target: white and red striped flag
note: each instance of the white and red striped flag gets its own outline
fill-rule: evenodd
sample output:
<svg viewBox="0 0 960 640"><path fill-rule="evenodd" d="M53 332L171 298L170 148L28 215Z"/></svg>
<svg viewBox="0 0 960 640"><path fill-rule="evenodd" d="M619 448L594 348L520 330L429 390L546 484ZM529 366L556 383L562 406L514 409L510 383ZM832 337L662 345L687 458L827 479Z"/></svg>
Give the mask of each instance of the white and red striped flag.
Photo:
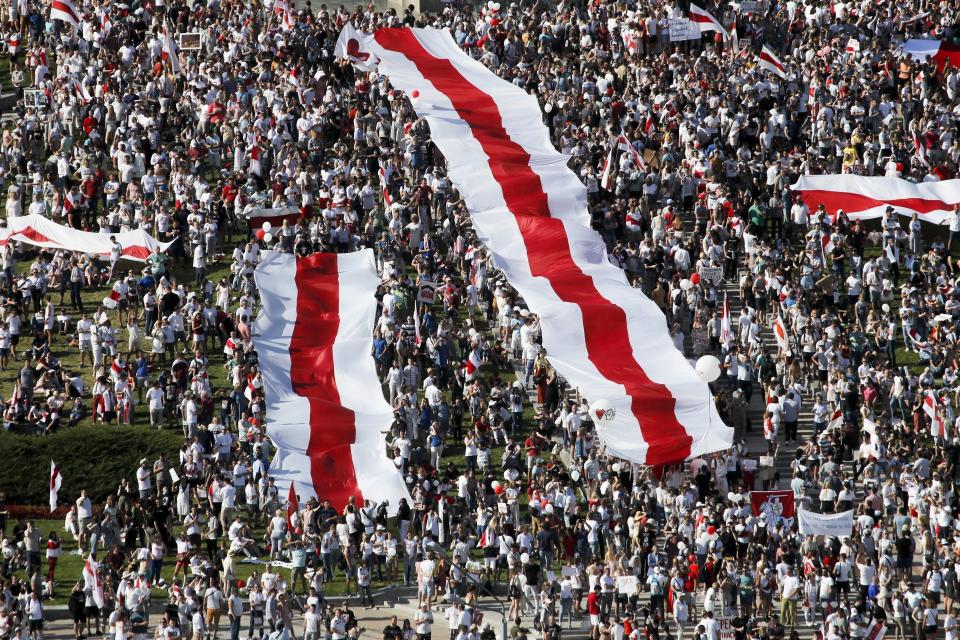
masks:
<svg viewBox="0 0 960 640"><path fill-rule="evenodd" d="M393 410L383 397L372 357L368 357L377 309L375 294L380 281L375 269L373 250L341 254L317 253L305 258L266 250L254 274L263 304L252 335L260 360L270 437L278 449L269 473L282 491L295 481L301 498L329 499L336 510L342 510L352 497L359 505L365 500L388 502L388 512L395 515L400 499L412 500L400 473L387 453L381 432L393 422Z"/></svg>
<svg viewBox="0 0 960 640"><path fill-rule="evenodd" d="M382 195L385 204L388 208L392 203L392 199L388 189L388 185L385 170L382 166L377 173L379 173Z"/></svg>
<svg viewBox="0 0 960 640"><path fill-rule="evenodd" d="M830 420L827 427L828 431L830 429L840 428L843 426L844 420L842 411L838 406L833 412Z"/></svg>
<svg viewBox="0 0 960 640"><path fill-rule="evenodd" d="M881 218L887 206L892 206L897 213L908 216L917 212L919 219L936 224L944 224L953 219L953 207L960 202L960 180L956 179L916 183L897 178L881 177L867 177L849 174L828 175L802 175L791 189L798 193L810 210L814 211L822 204L831 216L841 208L851 220Z"/></svg>
<svg viewBox="0 0 960 640"><path fill-rule="evenodd" d="M828 231L822 233L820 239L822 252L824 257L830 254L833 250L835 246L832 240L832 235ZM835 219L833 215L831 215L831 219Z"/></svg>
<svg viewBox="0 0 960 640"><path fill-rule="evenodd" d="M620 134L617 139L618 145L620 149L628 152L636 167L641 170L646 170L646 164L641 154L624 134Z"/></svg>
<svg viewBox="0 0 960 640"><path fill-rule="evenodd" d="M251 175L261 176L262 171L260 158L262 151L259 144L254 144L250 150L250 154L248 170Z"/></svg>
<svg viewBox="0 0 960 640"><path fill-rule="evenodd" d="M689 10L688 18L697 25L701 34L711 31L717 31L722 34L724 39L729 39L729 34L714 16L698 5L691 3Z"/></svg>
<svg viewBox="0 0 960 640"><path fill-rule="evenodd" d="M923 401L923 410L931 418L931 436L935 437L946 438L946 425L939 402L934 391L930 390L925 395Z"/></svg>
<svg viewBox="0 0 960 640"><path fill-rule="evenodd" d="M49 486L49 504L51 513L55 512L57 507L59 489L61 488L62 482L62 477L59 469L52 459L51 464Z"/></svg>
<svg viewBox="0 0 960 640"><path fill-rule="evenodd" d="M786 71L782 62L768 46L764 45L758 58L758 66L771 72L782 79L786 77Z"/></svg>
<svg viewBox="0 0 960 640"><path fill-rule="evenodd" d="M93 99L92 95L89 92L85 85L75 78L72 78L70 82L71 84L71 89L74 95L85 105L90 103Z"/></svg>
<svg viewBox="0 0 960 640"><path fill-rule="evenodd" d="M922 39L909 39L901 47L902 53L908 55L916 61L924 62L931 59L936 63L938 72L942 72L948 61L954 68L960 66L960 46L946 41Z"/></svg>
<svg viewBox="0 0 960 640"><path fill-rule="evenodd" d="M916 160L925 166L929 166L927 158L927 148L925 143L917 133L915 129L912 134L912 138L914 149L914 153Z"/></svg>
<svg viewBox="0 0 960 640"><path fill-rule="evenodd" d="M465 363L465 378L468 382L474 379L479 375L479 370L482 362L478 353L474 348L469 353Z"/></svg>
<svg viewBox="0 0 960 640"><path fill-rule="evenodd" d="M727 349L733 341L733 333L729 305L726 292L725 291L721 316L720 343Z"/></svg>
<svg viewBox="0 0 960 640"><path fill-rule="evenodd" d="M71 0L52 0L50 7L50 20L60 20L69 23L75 27L79 27L81 21L80 17L80 13Z"/></svg>
<svg viewBox="0 0 960 640"><path fill-rule="evenodd" d="M92 597L97 607L103 608L104 604L104 599L103 586L100 580L99 573L99 564L94 559L92 553L86 560L82 573L86 588L90 589Z"/></svg>
<svg viewBox="0 0 960 640"><path fill-rule="evenodd" d="M378 60L378 71L407 96L418 90L421 97L412 104L418 116L428 122L432 141L448 161L448 177L463 196L475 229L497 260L497 266L541 320L543 346L559 373L588 397L608 399L613 410L600 427L599 437L610 454L644 464L676 462L731 447L732 432L718 416L709 388L674 345L661 309L629 284L622 270L596 256L606 255L601 236L589 226L586 187L568 167L563 156L552 147L539 104L524 89L498 77L458 46L448 31L435 29L383 28L370 35L345 30L337 44L356 38L356 49ZM354 57L338 46L338 56L354 61Z"/></svg>
<svg viewBox="0 0 960 640"><path fill-rule="evenodd" d="M295 480L291 480L288 492L286 512L286 519L287 531L292 534L298 531L300 525L299 508L299 502L296 490L296 484Z"/></svg>
<svg viewBox="0 0 960 640"><path fill-rule="evenodd" d="M614 160L614 147L612 144L607 155L603 166L599 183L602 189L609 191L612 184L612 175Z"/></svg>
<svg viewBox="0 0 960 640"><path fill-rule="evenodd" d="M419 308L420 304L418 302L414 302L414 308L413 319L415 335L415 345L420 346L422 342L419 313Z"/></svg>
<svg viewBox="0 0 960 640"><path fill-rule="evenodd" d="M182 70L177 50L177 46L169 32L166 26L164 26L162 38L162 58L170 64L171 71L174 76L179 76Z"/></svg>
<svg viewBox="0 0 960 640"><path fill-rule="evenodd" d="M774 333L778 347L783 351L789 351L790 349L788 333L780 315L779 314L774 317Z"/></svg>
<svg viewBox="0 0 960 640"><path fill-rule="evenodd" d="M887 632L887 626L886 621L881 621L875 620L868 628L867 634L864 638L864 640L882 640Z"/></svg>

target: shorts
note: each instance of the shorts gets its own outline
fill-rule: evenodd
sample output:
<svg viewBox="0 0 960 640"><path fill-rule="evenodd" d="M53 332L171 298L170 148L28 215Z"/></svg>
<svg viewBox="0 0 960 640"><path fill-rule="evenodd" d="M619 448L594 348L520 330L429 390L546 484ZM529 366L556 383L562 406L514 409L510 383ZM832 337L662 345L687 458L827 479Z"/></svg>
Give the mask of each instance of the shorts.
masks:
<svg viewBox="0 0 960 640"><path fill-rule="evenodd" d="M206 621L208 625L213 624L219 623L221 615L220 609L212 609L208 608L206 611Z"/></svg>
<svg viewBox="0 0 960 640"><path fill-rule="evenodd" d="M89 340L80 340L79 343L79 350L82 352L87 352L91 351L91 344Z"/></svg>
<svg viewBox="0 0 960 640"><path fill-rule="evenodd" d="M599 625L600 621L600 618L599 614L590 614L590 620L591 626L595 626Z"/></svg>
<svg viewBox="0 0 960 640"><path fill-rule="evenodd" d="M85 613L81 608L81 610L74 612L72 615L73 622L77 624L81 624L86 621L86 617Z"/></svg>
<svg viewBox="0 0 960 640"><path fill-rule="evenodd" d="M86 618L95 618L99 614L99 610L97 606L87 606L85 608Z"/></svg>
<svg viewBox="0 0 960 640"><path fill-rule="evenodd" d="M31 619L29 623L29 630L32 632L39 631L43 629L43 625L44 621L42 619L36 620Z"/></svg>

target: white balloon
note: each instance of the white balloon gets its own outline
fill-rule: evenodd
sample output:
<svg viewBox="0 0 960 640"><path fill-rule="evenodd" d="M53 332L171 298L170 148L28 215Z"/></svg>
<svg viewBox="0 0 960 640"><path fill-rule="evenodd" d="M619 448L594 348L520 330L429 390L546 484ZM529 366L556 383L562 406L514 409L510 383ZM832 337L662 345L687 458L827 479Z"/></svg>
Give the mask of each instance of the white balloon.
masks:
<svg viewBox="0 0 960 640"><path fill-rule="evenodd" d="M262 228L265 233L269 233L272 229L272 225L269 221L265 221L262 225Z"/></svg>
<svg viewBox="0 0 960 640"><path fill-rule="evenodd" d="M273 237L271 233L268 232L264 234L264 238L263 239L266 244L268 244L273 241Z"/></svg>
<svg viewBox="0 0 960 640"><path fill-rule="evenodd" d="M107 309L116 309L118 305L117 301L109 297L105 297L102 301L102 305Z"/></svg>
<svg viewBox="0 0 960 640"><path fill-rule="evenodd" d="M589 404L589 414L593 422L598 425L605 421L611 421L615 419L615 409L609 400L599 399Z"/></svg>
<svg viewBox="0 0 960 640"><path fill-rule="evenodd" d="M581 475L579 471L575 469L570 472L570 477L573 482L577 482L580 479Z"/></svg>
<svg viewBox="0 0 960 640"><path fill-rule="evenodd" d="M553 105L551 103L547 103L544 107L544 111L547 113L551 113L553 109Z"/></svg>
<svg viewBox="0 0 960 640"><path fill-rule="evenodd" d="M530 557L528 553L525 553L521 554L520 559L521 563L525 564L529 562L530 558Z"/></svg>
<svg viewBox="0 0 960 640"><path fill-rule="evenodd" d="M719 378L721 373L720 362L714 355L705 355L698 359L695 367L695 371L702 380L708 383L713 382Z"/></svg>
<svg viewBox="0 0 960 640"><path fill-rule="evenodd" d="M885 303L882 306L882 310L884 313L888 313L890 312L890 308L889 304Z"/></svg>
<svg viewBox="0 0 960 640"><path fill-rule="evenodd" d="M679 285L680 287L683 291L687 291L693 287L693 282L688 279L684 279L680 281Z"/></svg>

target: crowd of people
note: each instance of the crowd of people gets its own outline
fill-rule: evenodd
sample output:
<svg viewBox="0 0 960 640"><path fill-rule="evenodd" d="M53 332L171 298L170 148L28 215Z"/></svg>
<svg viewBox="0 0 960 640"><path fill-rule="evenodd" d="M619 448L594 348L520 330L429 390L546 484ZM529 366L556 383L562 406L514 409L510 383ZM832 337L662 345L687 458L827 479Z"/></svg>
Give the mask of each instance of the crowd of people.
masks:
<svg viewBox="0 0 960 640"><path fill-rule="evenodd" d="M929 182L954 178L959 157L960 71L897 55L907 37L960 38L960 8L949 2L770 1L708 4L732 37L711 30L695 41L670 42L670 19L685 16L684 2L451 3L435 14L312 5L292 9L237 1L80 3L81 26L50 19L47 2L7 2L2 21L19 116L3 125L0 161L7 219L29 213L105 234L140 228L172 246L139 264L10 243L0 248L4 310L0 326L0 369L15 375L12 398L3 403L4 429L49 434L89 420L106 428L134 424L184 432L180 457L150 456L120 479L114 494L70 496L66 541L26 520L4 528L0 556L0 640L42 637L49 599L66 592L75 637L299 638L340 640L361 635L362 618L326 592L360 595L360 606L376 607L375 586L416 585L417 615L384 627L385 640L429 640L435 617L447 619L451 640L491 639L477 607L492 592L508 600L513 637L557 637L582 621L593 640L671 637L717 640L723 624L739 639L796 637L801 626L816 627L826 640L867 637L878 621L898 638L957 637L957 483L960 454L956 348L960 308L952 245L960 217L942 229L888 211L878 223L810 209L789 189L800 174L854 173ZM556 374L541 348L537 316L499 275L471 231L469 215L411 102L375 72L360 72L332 55L339 30L349 20L360 30L422 25L449 29L460 46L497 74L537 95L553 140L588 188L594 225L633 284L661 307L680 350L718 355L724 374L713 386L719 413L736 432L733 449L670 468L642 468L606 456L580 397ZM372 246L382 276L380 316L370 349L396 417L384 445L409 483L412 500L390 519L383 504L351 504L339 513L320 495L291 515L269 474L272 446L250 327L260 305L252 275L262 250L343 252ZM798 505L823 513L855 510L853 535L839 538L800 536L795 520L752 511L747 493L774 485L790 488ZM97 562L97 580L56 571L63 545ZM246 221L262 209L297 211L265 234ZM756 65L765 44L786 62L783 80ZM171 64L166 34L200 34ZM420 281L440 282L436 303L414 310ZM616 148L612 169L602 173L612 138L622 133L638 154ZM472 349L480 353L484 375L468 380L462 363ZM790 458L790 478L758 463L760 455ZM783 323L785 344L765 339L773 322ZM741 309L726 327L722 314L727 297ZM813 423L807 439L798 433L804 415Z"/></svg>

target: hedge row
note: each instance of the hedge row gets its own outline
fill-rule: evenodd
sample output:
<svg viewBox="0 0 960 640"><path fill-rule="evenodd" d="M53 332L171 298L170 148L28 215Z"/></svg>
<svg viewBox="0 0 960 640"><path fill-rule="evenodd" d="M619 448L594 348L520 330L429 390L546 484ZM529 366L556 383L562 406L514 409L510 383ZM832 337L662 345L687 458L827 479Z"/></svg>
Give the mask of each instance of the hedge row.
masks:
<svg viewBox="0 0 960 640"><path fill-rule="evenodd" d="M172 462L178 460L178 452L183 443L182 433L130 426L81 425L46 436L28 435L0 432L0 493L6 493L8 504L49 505L50 460L54 461L60 469L63 481L59 496L61 505L76 500L81 489L86 489L94 500L103 500L108 495L115 492L122 478L127 477L136 489L135 475L140 459L147 457L152 463L163 451Z"/></svg>

